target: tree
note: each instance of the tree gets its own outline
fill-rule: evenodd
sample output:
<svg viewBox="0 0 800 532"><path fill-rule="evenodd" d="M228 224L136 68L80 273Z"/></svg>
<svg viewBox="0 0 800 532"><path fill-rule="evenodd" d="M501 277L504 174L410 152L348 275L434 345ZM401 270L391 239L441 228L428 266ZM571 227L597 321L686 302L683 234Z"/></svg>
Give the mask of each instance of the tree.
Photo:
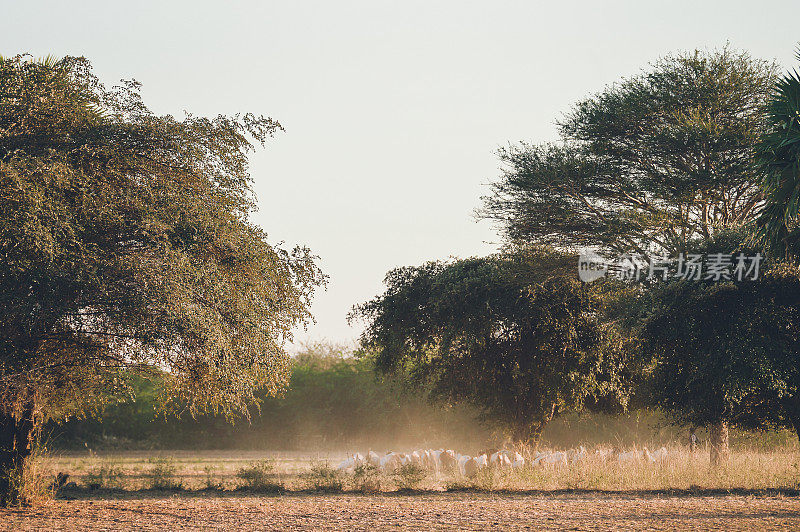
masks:
<svg viewBox="0 0 800 532"><path fill-rule="evenodd" d="M765 127L762 109L776 75L776 66L724 48L721 52L669 56L654 64L652 70L623 81L586 100L578 103L560 124L561 144L533 145L524 143L499 150L504 169L500 180L492 185L493 194L484 199L483 216L498 222L509 241L575 247L590 247L613 253L660 251L675 253L686 250L687 243L697 237L707 238L726 228L748 223L762 200L758 176L752 164L754 146Z"/></svg>
<svg viewBox="0 0 800 532"><path fill-rule="evenodd" d="M767 109L769 129L763 136L757 150L757 163L764 176L764 186L766 193L766 201L759 217L759 231L773 252L779 256L797 255L800 250L800 230L797 220L800 209L800 75L796 70L786 74L775 84ZM796 56L800 60L800 50Z"/></svg>
<svg viewBox="0 0 800 532"><path fill-rule="evenodd" d="M501 179L493 185L493 194L484 200L483 216L499 222L509 241L593 248L601 253L656 253L674 256L687 251L692 242L751 224L763 201L758 170L752 164L758 139L767 130L763 110L778 71L775 65L726 48L718 52L671 55L655 63L651 70L607 88L601 93L577 104L560 124L561 144L512 146L498 153L505 166Z"/></svg>
<svg viewBox="0 0 800 532"><path fill-rule="evenodd" d="M7 503L17 496L11 482L31 452L36 427L44 420L90 411L125 390L124 374L147 374L151 367L167 371L159 394L163 408L179 403L192 413L208 410L232 413L251 405L259 388L274 393L286 385L288 362L282 346L295 326L308 321L311 296L324 279L307 248L287 251L269 244L265 233L248 219L255 207L246 157L255 141L262 144L281 126L271 119L248 114L210 119L188 115L182 120L154 114L141 102L136 81L106 89L93 74L87 59L70 57L37 61L20 56L0 60L0 450L0 498Z"/></svg>
<svg viewBox="0 0 800 532"><path fill-rule="evenodd" d="M429 392L431 398L448 403L465 403L481 408L485 419L509 430L514 441L536 445L544 427L555 415L581 406L585 401L617 394L624 401L623 377L617 370L621 367L612 350L604 352L599 349L603 337L596 313L601 295L596 288L579 282L572 274L575 256L537 248L524 252L446 262L430 262L418 267L397 268L388 273L385 280L388 289L384 294L355 308L350 318L364 317L369 323L362 337L362 345L374 358L379 371L404 375L408 381Z"/></svg>
<svg viewBox="0 0 800 532"><path fill-rule="evenodd" d="M683 421L697 425L711 424L711 463L719 463L727 455L726 432L729 423L748 428L762 428L769 423L793 427L800 437L800 287L800 267L789 263L776 263L767 269L759 280L738 282L682 281L663 285L650 293L654 304L639 334L654 357L653 374L649 383L650 393L659 406Z"/></svg>

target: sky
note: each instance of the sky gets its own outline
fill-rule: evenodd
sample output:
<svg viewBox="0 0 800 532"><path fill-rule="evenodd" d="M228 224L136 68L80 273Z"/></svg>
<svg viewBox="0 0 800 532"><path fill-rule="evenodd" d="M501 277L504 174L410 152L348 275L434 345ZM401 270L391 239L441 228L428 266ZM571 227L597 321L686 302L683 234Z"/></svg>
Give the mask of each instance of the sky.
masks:
<svg viewBox="0 0 800 532"><path fill-rule="evenodd" d="M502 243L494 227L473 214L499 172L496 150L509 143L556 141L556 122L576 102L625 77L634 75L665 54L730 46L790 68L796 65L798 4L794 1L561 2L463 1L229 1L44 2L0 0L0 55L83 55L90 59L98 76L108 85L131 78L141 81L144 101L155 113L182 116L184 111L206 116L251 112L276 118L286 129L251 156L251 171L260 210L252 218L268 232L271 243L309 246L330 278L327 289L317 294L312 310L317 322L296 332L294 348L307 341L355 342L364 324L347 325L346 316L352 306L381 294L387 270L430 260L490 254Z"/></svg>

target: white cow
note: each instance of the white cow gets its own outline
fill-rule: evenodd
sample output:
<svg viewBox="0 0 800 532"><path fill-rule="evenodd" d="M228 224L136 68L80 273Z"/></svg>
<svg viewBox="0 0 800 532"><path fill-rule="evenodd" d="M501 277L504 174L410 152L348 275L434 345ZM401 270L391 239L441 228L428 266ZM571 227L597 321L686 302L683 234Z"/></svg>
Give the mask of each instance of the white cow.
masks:
<svg viewBox="0 0 800 532"><path fill-rule="evenodd" d="M645 457L643 451L632 450L627 452L621 453L618 456L618 462L625 462L636 461L640 460Z"/></svg>
<svg viewBox="0 0 800 532"><path fill-rule="evenodd" d="M492 454L489 461L491 465L495 466L500 468L511 467L512 463L518 454L508 450L501 450Z"/></svg>
<svg viewBox="0 0 800 532"><path fill-rule="evenodd" d="M587 452L585 447L582 444L579 448L570 452L571 458L571 462L574 463L578 462L582 460L586 457Z"/></svg>
<svg viewBox="0 0 800 532"><path fill-rule="evenodd" d="M460 455L457 459L457 464L459 473L463 476L466 476L466 471L465 466L467 462L471 460L471 457L467 455Z"/></svg>
<svg viewBox="0 0 800 532"><path fill-rule="evenodd" d="M429 449L423 450L422 457L423 467L432 470L436 470L436 463L433 457L433 451Z"/></svg>
<svg viewBox="0 0 800 532"><path fill-rule="evenodd" d="M567 454L564 452L558 451L556 452L552 452L540 457L541 463L550 464L567 465Z"/></svg>
<svg viewBox="0 0 800 532"><path fill-rule="evenodd" d="M667 451L666 447L661 447L661 448L649 454L650 454L649 459L653 462L660 461L666 459L667 455Z"/></svg>
<svg viewBox="0 0 800 532"><path fill-rule="evenodd" d="M380 463L380 468L385 472L392 472L399 468L401 464L400 456L392 452L388 452L381 460Z"/></svg>
<svg viewBox="0 0 800 532"><path fill-rule="evenodd" d="M378 467L380 466L380 462L381 460L380 456L376 453L374 451L370 450L367 455L367 461L371 466Z"/></svg>
<svg viewBox="0 0 800 532"><path fill-rule="evenodd" d="M339 463L336 469L341 472L345 472L349 471L354 468L355 464L353 458L352 457L345 459Z"/></svg>

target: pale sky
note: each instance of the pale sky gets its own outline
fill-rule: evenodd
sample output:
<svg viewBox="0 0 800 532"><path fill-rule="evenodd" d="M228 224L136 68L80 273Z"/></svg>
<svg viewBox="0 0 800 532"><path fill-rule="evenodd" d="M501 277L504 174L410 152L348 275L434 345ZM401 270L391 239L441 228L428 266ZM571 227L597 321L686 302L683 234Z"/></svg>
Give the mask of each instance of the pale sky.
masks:
<svg viewBox="0 0 800 532"><path fill-rule="evenodd" d="M330 277L328 290L317 295L313 308L317 323L297 332L296 340L352 341L361 329L348 327L345 318L352 305L380 294L387 270L434 259L489 254L500 240L488 222L476 222L472 213L499 170L495 150L508 142L555 140L555 121L574 103L670 52L731 46L789 67L795 65L793 51L800 37L797 27L800 8L796 1L589 2L433 1L208 2L204 1L50 2L1 0L0 5L0 55L84 55L92 61L97 75L109 86L124 77L141 81L144 100L156 113L210 115L252 112L277 118L287 129L250 159L260 208L254 219L269 233L271 242L308 245L320 258L320 265Z"/></svg>

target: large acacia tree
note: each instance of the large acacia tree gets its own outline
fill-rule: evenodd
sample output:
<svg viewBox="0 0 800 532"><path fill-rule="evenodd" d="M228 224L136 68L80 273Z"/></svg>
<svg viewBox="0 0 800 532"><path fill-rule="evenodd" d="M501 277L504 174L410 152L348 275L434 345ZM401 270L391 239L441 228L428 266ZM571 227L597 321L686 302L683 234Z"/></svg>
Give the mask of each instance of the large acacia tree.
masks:
<svg viewBox="0 0 800 532"><path fill-rule="evenodd" d="M684 251L693 238L708 238L727 228L748 223L762 201L759 175L753 165L754 147L767 126L763 111L776 76L776 66L726 48L718 52L669 56L655 63L649 71L622 81L575 105L559 125L562 142L554 144L518 144L499 151L503 172L486 200L482 215L497 222L510 241L545 243L558 246L589 247L615 253L658 251L673 253Z"/></svg>
<svg viewBox="0 0 800 532"><path fill-rule="evenodd" d="M70 57L37 61L22 56L0 59L0 470L0 497L5 503L15 497L14 482L31 452L36 426L45 419L88 411L126 389L123 375L155 368L168 372L161 393L164 405L176 404L193 412L208 409L229 413L246 408L259 388L274 393L287 383L287 358L282 346L295 326L309 319L310 298L324 279L308 249L285 250L268 243L266 234L248 219L255 206L246 153L281 128L273 119L249 115L177 118L154 115L141 101L136 81L107 89L93 74L87 59Z"/></svg>
<svg viewBox="0 0 800 532"><path fill-rule="evenodd" d="M467 403L481 410L486 420L506 430L515 442L536 445L546 424L556 415L581 407L587 401L595 405L625 402L626 379L618 348L599 349L605 338L597 313L602 296L600 287L583 284L574 276L575 256L543 249L447 262L430 262L421 266L394 269L386 275L387 292L355 308L353 316L367 319L368 325L362 337L363 348L374 357L378 370L403 376L404 380L428 391L432 399L446 403Z"/></svg>

